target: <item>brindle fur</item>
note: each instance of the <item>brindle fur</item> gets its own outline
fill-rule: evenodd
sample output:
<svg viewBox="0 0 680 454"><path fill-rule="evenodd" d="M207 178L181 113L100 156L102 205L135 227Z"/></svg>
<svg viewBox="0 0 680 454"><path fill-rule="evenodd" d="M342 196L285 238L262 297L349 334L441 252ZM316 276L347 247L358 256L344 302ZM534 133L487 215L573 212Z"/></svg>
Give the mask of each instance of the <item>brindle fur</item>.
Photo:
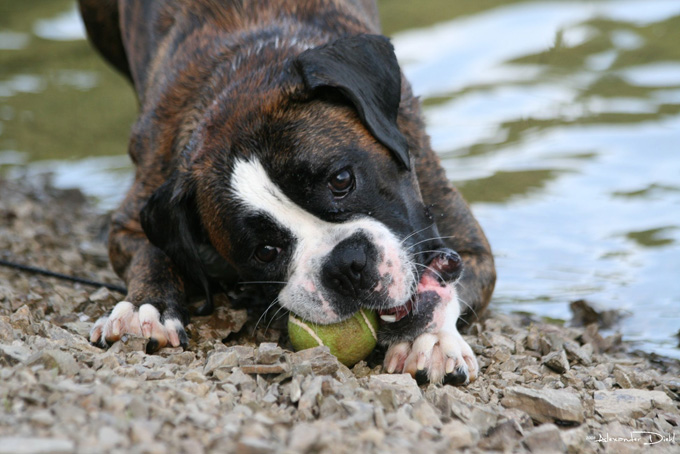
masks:
<svg viewBox="0 0 680 454"><path fill-rule="evenodd" d="M140 224L140 212L153 192L167 180L177 168L189 173L199 182L205 168L222 165L223 155L215 150L228 150L245 119L262 118L281 122L295 120L309 140L321 144L332 134L340 134L347 125L347 108L327 109L330 117L325 128L319 125L313 110L291 108L296 96L300 96L302 82L289 65L296 55L290 47L266 45L276 34L284 39L304 39L318 46L345 34L380 33L375 4L368 0L328 0L232 1L204 0L178 1L80 0L80 5L90 38L101 53L133 82L141 111L130 135L129 154L136 166L135 180L124 201L113 217L109 243L110 258L115 271L127 282L129 293L126 299L137 305L151 303L182 308L188 296L200 290L163 252L148 241ZM459 252L465 262L465 271L458 288L466 318L481 314L488 304L495 282L494 264L489 245L480 227L459 192L450 185L425 132L419 104L406 81L402 79L402 92L398 124L408 142L424 202L428 205L447 246ZM210 213L205 228L215 249L226 257L230 243L223 221L228 214L202 191L197 191L195 203ZM387 154L356 118L351 127L361 131L365 147ZM186 152L197 150L190 141L201 141L202 154ZM197 190L179 182L176 192ZM187 313L176 314L186 324ZM203 182L204 189L213 183Z"/></svg>

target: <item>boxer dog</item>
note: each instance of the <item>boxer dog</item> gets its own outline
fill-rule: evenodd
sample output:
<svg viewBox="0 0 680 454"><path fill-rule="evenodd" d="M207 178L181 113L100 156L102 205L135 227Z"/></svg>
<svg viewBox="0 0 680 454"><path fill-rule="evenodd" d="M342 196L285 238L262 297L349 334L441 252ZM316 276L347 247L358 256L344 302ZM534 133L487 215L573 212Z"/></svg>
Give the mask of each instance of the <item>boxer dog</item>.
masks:
<svg viewBox="0 0 680 454"><path fill-rule="evenodd" d="M368 0L79 0L89 38L106 59L133 82L141 112L133 128L128 152L136 166L135 181L112 220L108 247L113 268L127 282L128 296L94 324L89 340L105 347L128 332L149 338L149 349L187 345L188 299L199 293L207 300L200 313L212 311L211 295L235 285L256 287L264 303L276 303L313 323L330 324L345 319L362 307L376 310L380 317L379 341L387 347L384 364L387 372L409 372L421 381L463 383L474 379L479 369L473 353L456 328L459 317L471 318L481 313L489 302L496 276L488 242L461 195L450 185L425 132L419 104L402 76L390 41L381 35L375 3Z"/></svg>

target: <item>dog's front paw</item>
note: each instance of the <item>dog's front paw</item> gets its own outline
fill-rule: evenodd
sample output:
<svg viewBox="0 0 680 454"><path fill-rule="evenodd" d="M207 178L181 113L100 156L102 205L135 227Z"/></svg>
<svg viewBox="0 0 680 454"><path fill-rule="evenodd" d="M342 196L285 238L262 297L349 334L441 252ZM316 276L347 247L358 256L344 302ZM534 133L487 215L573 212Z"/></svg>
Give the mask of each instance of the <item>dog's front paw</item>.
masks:
<svg viewBox="0 0 680 454"><path fill-rule="evenodd" d="M446 384L457 385L466 385L476 379L479 370L476 358L470 347L458 332L442 331L438 333L423 333L412 342L402 342L391 345L386 353L384 365L388 373L410 373L420 385L427 382L438 384L442 382Z"/></svg>
<svg viewBox="0 0 680 454"><path fill-rule="evenodd" d="M93 344L105 347L120 339L125 333L144 337L149 339L147 346L147 352L152 352L169 345L175 347L181 346L186 347L188 343L188 337L181 321L175 317L162 315L156 307L151 304L143 304L138 308L131 303L123 300L117 304L111 312L97 320L90 331L90 340Z"/></svg>

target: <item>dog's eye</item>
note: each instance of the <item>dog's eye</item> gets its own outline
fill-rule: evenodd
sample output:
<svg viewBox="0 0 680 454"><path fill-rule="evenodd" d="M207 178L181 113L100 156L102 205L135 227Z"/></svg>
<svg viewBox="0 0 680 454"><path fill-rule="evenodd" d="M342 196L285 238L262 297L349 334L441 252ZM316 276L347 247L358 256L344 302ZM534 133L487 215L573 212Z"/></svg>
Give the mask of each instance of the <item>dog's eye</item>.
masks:
<svg viewBox="0 0 680 454"><path fill-rule="evenodd" d="M263 244L258 246L255 250L254 256L259 262L264 263L269 263L275 260L278 256L282 249L272 246Z"/></svg>
<svg viewBox="0 0 680 454"><path fill-rule="evenodd" d="M354 188L355 182L354 176L350 169L344 169L331 177L328 184L330 190L336 199L344 198Z"/></svg>

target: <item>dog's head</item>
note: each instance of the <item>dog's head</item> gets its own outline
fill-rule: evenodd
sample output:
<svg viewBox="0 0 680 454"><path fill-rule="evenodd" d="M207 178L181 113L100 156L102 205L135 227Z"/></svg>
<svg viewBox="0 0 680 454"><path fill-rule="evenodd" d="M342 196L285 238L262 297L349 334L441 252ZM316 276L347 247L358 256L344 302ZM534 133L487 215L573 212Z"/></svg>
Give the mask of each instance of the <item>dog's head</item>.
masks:
<svg viewBox="0 0 680 454"><path fill-rule="evenodd" d="M234 269L240 281L267 287L270 299L310 321L324 324L338 322L364 307L379 310L385 326L381 331L382 341L413 338L437 321L437 308L442 300L456 298L452 283L459 276L462 266L456 252L445 249L430 212L422 200L409 149L418 146L413 126L400 116L401 75L393 50L386 37L360 35L306 50L288 62L275 89L254 93L234 87L228 100L216 100L201 127L194 132L180 167L153 195L142 212L142 224L149 239L166 252L189 277L207 287L211 278L219 279Z"/></svg>

